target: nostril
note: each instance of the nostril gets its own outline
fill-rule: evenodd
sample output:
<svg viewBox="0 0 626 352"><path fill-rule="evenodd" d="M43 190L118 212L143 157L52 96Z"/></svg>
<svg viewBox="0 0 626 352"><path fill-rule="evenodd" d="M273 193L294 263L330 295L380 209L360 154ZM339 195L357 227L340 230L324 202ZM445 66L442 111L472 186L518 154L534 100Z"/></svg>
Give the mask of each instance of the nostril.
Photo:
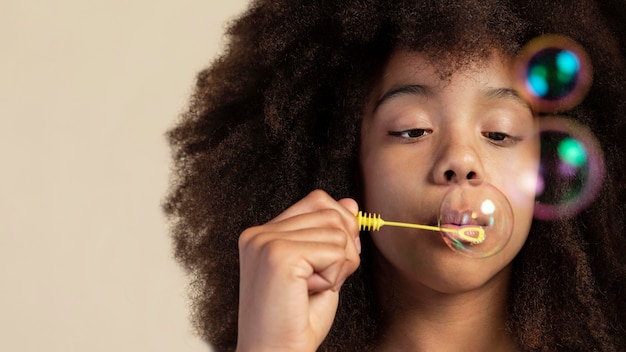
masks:
<svg viewBox="0 0 626 352"><path fill-rule="evenodd" d="M449 182L454 181L459 181L461 180L456 180L456 175L455 171L451 170L448 170L444 172L445 181ZM466 174L466 180L473 180L477 178L478 174L474 171L471 171Z"/></svg>
<svg viewBox="0 0 626 352"><path fill-rule="evenodd" d="M445 179L448 181L454 180L453 179L455 175L454 171L450 170L448 170L444 172Z"/></svg>

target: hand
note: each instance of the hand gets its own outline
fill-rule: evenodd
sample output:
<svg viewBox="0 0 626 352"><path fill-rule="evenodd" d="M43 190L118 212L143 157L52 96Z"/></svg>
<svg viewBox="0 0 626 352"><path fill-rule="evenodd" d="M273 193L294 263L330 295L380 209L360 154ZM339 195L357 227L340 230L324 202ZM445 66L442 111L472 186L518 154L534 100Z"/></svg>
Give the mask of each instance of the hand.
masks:
<svg viewBox="0 0 626 352"><path fill-rule="evenodd" d="M237 351L315 351L329 332L337 310L339 290L346 278L356 270L360 262L360 246L358 226L355 216L359 207L353 199L334 200L327 193L318 190L313 192L266 224L245 230L239 238L240 264L240 289L238 339Z"/></svg>

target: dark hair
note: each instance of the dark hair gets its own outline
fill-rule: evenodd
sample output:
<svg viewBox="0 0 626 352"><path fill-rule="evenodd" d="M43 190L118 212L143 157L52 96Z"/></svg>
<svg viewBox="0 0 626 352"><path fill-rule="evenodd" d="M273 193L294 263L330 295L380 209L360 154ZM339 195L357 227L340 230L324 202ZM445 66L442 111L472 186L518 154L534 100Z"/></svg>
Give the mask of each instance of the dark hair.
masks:
<svg viewBox="0 0 626 352"><path fill-rule="evenodd" d="M397 49L422 51L439 61L442 75L486 58L493 48L512 56L529 40L544 33L560 33L577 41L588 51L594 66L594 83L585 100L570 115L591 128L601 143L606 161L606 176L596 202L573 218L553 221L534 221L526 244L514 261L509 301L508 327L522 350L614 351L626 349L626 249L624 245L625 212L624 162L626 94L625 41L626 4L622 1L558 0L534 1L467 0L463 1L373 0L258 0L229 27L226 51L198 76L196 88L187 111L169 135L175 162L170 192L163 206L171 221L176 257L191 272L194 320L200 334L219 350L233 350L236 344L239 273L238 262L238 236L245 228L266 222L311 191L320 187L336 198L351 197L359 200L358 152L361 109L373 83L390 54ZM367 350L376 336L378 315L368 267L372 244L363 233L362 265L343 287L334 325L320 349L334 351Z"/></svg>

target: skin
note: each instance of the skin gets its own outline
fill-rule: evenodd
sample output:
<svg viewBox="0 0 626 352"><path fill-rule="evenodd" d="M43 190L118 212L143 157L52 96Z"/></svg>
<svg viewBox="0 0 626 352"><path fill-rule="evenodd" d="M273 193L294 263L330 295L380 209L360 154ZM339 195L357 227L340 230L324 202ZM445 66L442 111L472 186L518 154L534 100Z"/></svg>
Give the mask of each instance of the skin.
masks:
<svg viewBox="0 0 626 352"><path fill-rule="evenodd" d="M414 350L483 350L500 346L499 350L515 350L514 346L504 331L506 295L512 260L525 242L531 224L534 200L534 180L538 171L539 149L535 119L530 109L515 93L510 67L510 61L495 53L487 62L453 74L449 79L441 80L436 67L418 53L399 52L391 57L365 111L362 130L361 162L365 193L365 208L400 221L436 225L441 201L445 193L452 188L465 187L486 188L488 183L499 189L512 206L514 222L511 239L501 252L487 258L475 259L453 253L436 233L385 227L371 235L377 249L376 271L377 288L385 287L379 293L387 327L386 338L381 341L381 350L397 350L410 347Z"/></svg>
<svg viewBox="0 0 626 352"><path fill-rule="evenodd" d="M237 351L314 351L321 343L330 330L337 308L340 287L347 277L356 270L360 262L360 244L358 227L355 216L359 208L353 199L345 199L336 201L323 191L316 190L268 223L261 226L250 228L243 232L239 239L241 271L238 340Z"/></svg>
<svg viewBox="0 0 626 352"><path fill-rule="evenodd" d="M360 156L365 193L363 208L400 221L435 225L441 200L448 188L471 183L475 188L489 182L505 194L512 206L515 220L512 238L502 252L485 259L469 258L452 252L436 233L386 227L372 235L377 251L374 265L385 329L380 350L509 350L515 350L514 345L504 331L505 303L511 261L523 244L529 231L534 201L534 187L526 179L537 174L539 149L533 113L512 91L513 83L507 61L496 55L484 65L455 73L446 81L440 80L435 68L421 54L398 52L389 61L365 108L362 129ZM239 240L241 274L238 337L237 351L315 351L327 334L335 316L341 284L359 266L360 240L355 215L360 208L353 199L334 200L322 190L313 192L268 223L245 230ZM423 88L396 90L408 85L419 85Z"/></svg>

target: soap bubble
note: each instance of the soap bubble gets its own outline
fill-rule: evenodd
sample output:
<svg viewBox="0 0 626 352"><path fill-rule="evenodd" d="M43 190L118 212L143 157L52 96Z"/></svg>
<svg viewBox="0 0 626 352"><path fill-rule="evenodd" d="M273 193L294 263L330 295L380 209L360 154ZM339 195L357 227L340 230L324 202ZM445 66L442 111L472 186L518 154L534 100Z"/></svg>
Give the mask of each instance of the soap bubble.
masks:
<svg viewBox="0 0 626 352"><path fill-rule="evenodd" d="M551 112L564 111L570 109L582 101L590 87L592 79L592 67L587 54L581 46L569 38L558 35L546 35L530 41L522 50L515 63L516 87L520 95L538 112Z"/></svg>
<svg viewBox="0 0 626 352"><path fill-rule="evenodd" d="M487 183L473 184L458 185L450 189L443 198L440 210L439 222L440 232L445 243L454 251L472 257L489 257L499 252L508 242L512 234L514 218L512 208L506 196L495 187Z"/></svg>
<svg viewBox="0 0 626 352"><path fill-rule="evenodd" d="M541 141L541 163L534 216L539 219L548 220L572 216L579 212L590 204L595 198L601 186L604 173L604 162L602 153L598 143L593 134L588 128L569 119L556 117L540 119Z"/></svg>

